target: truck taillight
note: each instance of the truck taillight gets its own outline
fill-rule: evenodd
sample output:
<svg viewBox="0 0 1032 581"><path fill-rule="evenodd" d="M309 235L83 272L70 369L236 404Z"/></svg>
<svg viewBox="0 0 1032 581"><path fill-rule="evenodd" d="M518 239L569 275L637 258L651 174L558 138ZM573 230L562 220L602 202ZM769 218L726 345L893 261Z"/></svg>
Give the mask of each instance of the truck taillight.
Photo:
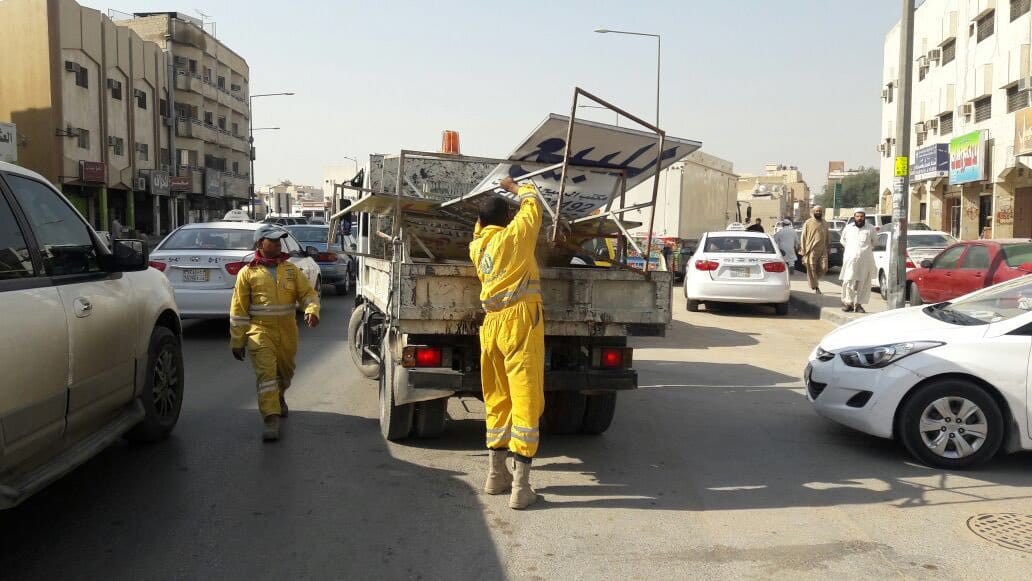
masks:
<svg viewBox="0 0 1032 581"><path fill-rule="evenodd" d="M162 272L166 271L167 264L163 262L157 261L149 261L149 266L154 268Z"/></svg>
<svg viewBox="0 0 1032 581"><path fill-rule="evenodd" d="M786 271L786 264L782 261L772 261L770 262L764 262L762 266L765 271L775 273L781 273Z"/></svg>
<svg viewBox="0 0 1032 581"><path fill-rule="evenodd" d="M702 271L715 271L719 267L719 263L715 261L707 260L696 260L695 265L696 269Z"/></svg>
<svg viewBox="0 0 1032 581"><path fill-rule="evenodd" d="M233 262L231 263L226 263L224 266L226 271L232 276L236 276L239 272L247 263L243 262Z"/></svg>
<svg viewBox="0 0 1032 581"><path fill-rule="evenodd" d="M439 347L429 347L423 346L421 347L411 346L403 348L402 366L407 368L416 367L441 367L443 362L443 350Z"/></svg>
<svg viewBox="0 0 1032 581"><path fill-rule="evenodd" d="M625 347L604 347L596 349L594 356L593 366L597 368L608 369L612 369L631 368L633 361L633 349Z"/></svg>

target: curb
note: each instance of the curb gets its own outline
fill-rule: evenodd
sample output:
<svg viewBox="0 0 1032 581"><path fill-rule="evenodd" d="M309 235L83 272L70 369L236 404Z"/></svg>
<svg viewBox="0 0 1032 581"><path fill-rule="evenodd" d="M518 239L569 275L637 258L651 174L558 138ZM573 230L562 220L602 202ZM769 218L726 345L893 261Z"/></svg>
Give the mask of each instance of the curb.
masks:
<svg viewBox="0 0 1032 581"><path fill-rule="evenodd" d="M843 312L837 307L822 307L811 302L799 296L796 291L792 291L790 295L790 303L797 311L818 316L820 320L826 321L838 326L846 324L860 318L865 315L849 315Z"/></svg>

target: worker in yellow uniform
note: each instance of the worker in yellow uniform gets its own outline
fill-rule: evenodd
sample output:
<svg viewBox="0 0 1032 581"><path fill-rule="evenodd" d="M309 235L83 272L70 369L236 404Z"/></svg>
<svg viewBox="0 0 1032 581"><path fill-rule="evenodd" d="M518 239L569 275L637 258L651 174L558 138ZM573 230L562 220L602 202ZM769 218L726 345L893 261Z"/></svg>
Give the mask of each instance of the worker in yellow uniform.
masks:
<svg viewBox="0 0 1032 581"><path fill-rule="evenodd" d="M290 385L294 372L298 338L295 310L299 303L304 309L304 321L310 328L318 325L320 308L319 295L299 268L288 260L289 256L281 252L281 240L288 235L283 229L270 225L263 225L254 232L255 258L238 273L230 310L231 349L235 358L242 361L245 356L245 345L250 354L257 378L258 405L264 424L262 436L264 441L279 440L280 419L289 413L283 394Z"/></svg>
<svg viewBox="0 0 1032 581"><path fill-rule="evenodd" d="M487 494L501 494L511 488L510 508L523 509L538 499L529 482L531 461L537 452L539 443L539 420L544 409L544 324L539 271L535 255L535 248L542 221L541 209L533 185L516 186L511 178L505 177L499 186L519 197L520 209L513 217L507 201L495 196L483 203L470 247L470 255L482 285L480 298L486 313L480 333L482 387L486 412L486 443L489 450L490 464L484 489ZM514 455L514 472L510 473L506 464L509 451Z"/></svg>

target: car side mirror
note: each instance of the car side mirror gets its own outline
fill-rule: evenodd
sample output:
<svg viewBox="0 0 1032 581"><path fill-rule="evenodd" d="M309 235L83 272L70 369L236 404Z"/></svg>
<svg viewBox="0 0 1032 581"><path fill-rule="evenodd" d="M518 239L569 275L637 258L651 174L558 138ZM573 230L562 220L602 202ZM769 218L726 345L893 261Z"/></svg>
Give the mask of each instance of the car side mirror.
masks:
<svg viewBox="0 0 1032 581"><path fill-rule="evenodd" d="M933 264L931 260L929 259L925 259L920 262L920 265L922 268L931 269Z"/></svg>
<svg viewBox="0 0 1032 581"><path fill-rule="evenodd" d="M317 256L320 252L317 247L312 246L308 246L305 250L305 255L313 258Z"/></svg>
<svg viewBox="0 0 1032 581"><path fill-rule="evenodd" d="M112 241L112 252L110 266L109 270L113 272L133 272L146 270L149 266L149 252L147 246L142 240L128 239L116 239Z"/></svg>

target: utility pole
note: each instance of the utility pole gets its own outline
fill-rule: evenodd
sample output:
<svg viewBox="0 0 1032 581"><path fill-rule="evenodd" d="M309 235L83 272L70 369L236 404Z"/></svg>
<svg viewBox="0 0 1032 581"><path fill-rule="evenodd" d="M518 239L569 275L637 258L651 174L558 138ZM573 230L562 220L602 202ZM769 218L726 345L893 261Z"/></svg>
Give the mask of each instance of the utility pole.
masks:
<svg viewBox="0 0 1032 581"><path fill-rule="evenodd" d="M900 29L900 44L898 73L896 145L897 145L894 167L893 208L893 236L890 254L888 284L888 307L893 309L905 307L907 238L910 198L909 161L911 126L911 97L913 58L915 0L902 0L902 17Z"/></svg>

